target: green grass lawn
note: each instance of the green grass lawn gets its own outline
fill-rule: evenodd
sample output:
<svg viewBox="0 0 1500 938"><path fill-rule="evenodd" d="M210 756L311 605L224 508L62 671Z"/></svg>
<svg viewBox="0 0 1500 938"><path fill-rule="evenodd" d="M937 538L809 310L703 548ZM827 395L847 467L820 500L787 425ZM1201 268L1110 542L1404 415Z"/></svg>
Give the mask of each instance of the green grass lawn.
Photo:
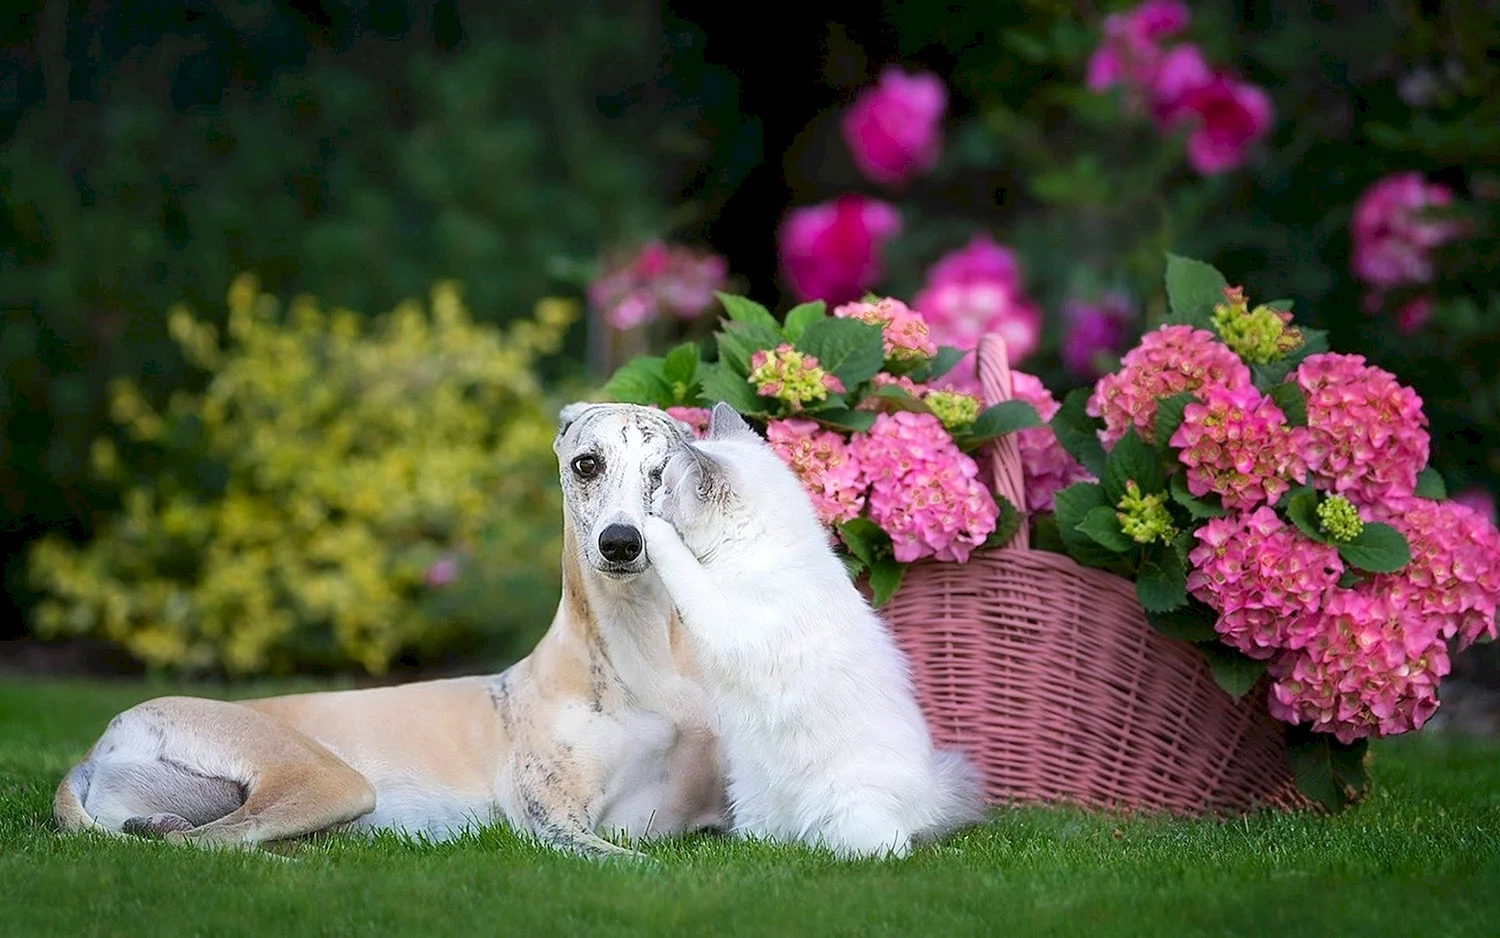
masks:
<svg viewBox="0 0 1500 938"><path fill-rule="evenodd" d="M439 846L385 838L327 837L292 848L293 863L255 854L206 852L156 843L59 836L50 823L50 802L56 782L115 712L162 689L140 684L10 680L0 690L0 935L115 935L570 934L1018 934L1265 935L1306 934L1478 935L1500 933L1500 746L1435 736L1392 741L1373 747L1374 792L1366 803L1337 817L1263 816L1226 822L1092 816L1069 810L1000 811L989 824L899 862L840 864L814 852L706 838L648 846L656 863L600 863L553 855L498 829Z"/></svg>

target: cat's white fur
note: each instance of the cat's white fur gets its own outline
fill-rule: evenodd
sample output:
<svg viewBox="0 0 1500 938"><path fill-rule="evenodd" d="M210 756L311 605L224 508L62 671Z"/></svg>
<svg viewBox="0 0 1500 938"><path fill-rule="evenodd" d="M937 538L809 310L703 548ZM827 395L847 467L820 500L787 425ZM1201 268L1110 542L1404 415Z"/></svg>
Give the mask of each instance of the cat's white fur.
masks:
<svg viewBox="0 0 1500 938"><path fill-rule="evenodd" d="M681 617L696 653L718 725L726 765L734 831L754 837L825 845L841 857L906 855L913 842L935 837L982 817L978 775L959 752L935 749L913 694L908 665L885 626L850 580L797 477L730 407L716 406L707 441L681 448L669 459L654 512L645 525L647 552Z"/></svg>

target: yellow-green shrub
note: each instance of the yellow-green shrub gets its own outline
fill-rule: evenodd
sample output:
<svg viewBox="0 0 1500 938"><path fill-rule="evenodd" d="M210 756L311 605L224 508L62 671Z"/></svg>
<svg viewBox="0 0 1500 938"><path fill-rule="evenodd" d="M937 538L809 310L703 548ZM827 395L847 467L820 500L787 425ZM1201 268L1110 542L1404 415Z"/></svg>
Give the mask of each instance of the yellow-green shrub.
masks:
<svg viewBox="0 0 1500 938"><path fill-rule="evenodd" d="M455 285L442 282L431 291L430 313L412 301L373 321L300 297L280 316L277 301L244 276L228 292L227 341L183 307L170 311L170 331L189 359L210 374L202 394L177 393L163 412L152 408L132 382L114 386L111 412L123 429L130 458L109 438L95 442L94 466L124 486L123 507L92 542L80 547L54 536L36 545L29 560L32 582L47 594L34 623L42 635L89 634L115 641L149 664L180 669L220 669L235 674L354 664L378 673L399 656L452 646L476 616L435 616L427 573L439 558L504 568L506 584L555 594L560 513L551 440L555 428L534 370L538 358L555 352L576 311L567 301L548 300L504 330L474 324ZM532 595L510 603L493 596L489 628L531 628L545 623L505 622L505 610L546 608Z"/></svg>

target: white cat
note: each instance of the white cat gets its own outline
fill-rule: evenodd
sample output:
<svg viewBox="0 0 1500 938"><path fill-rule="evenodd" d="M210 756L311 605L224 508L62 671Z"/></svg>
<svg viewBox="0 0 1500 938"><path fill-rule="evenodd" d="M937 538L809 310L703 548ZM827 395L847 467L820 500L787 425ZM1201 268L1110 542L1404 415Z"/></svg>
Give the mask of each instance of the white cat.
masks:
<svg viewBox="0 0 1500 938"><path fill-rule="evenodd" d="M680 614L694 647L718 723L736 832L774 840L822 843L841 856L906 855L914 841L934 837L982 817L978 775L959 752L935 750L913 693L907 664L888 631L849 579L797 477L732 408L715 406L707 441L678 449L668 460L654 513L644 522L648 555Z"/></svg>

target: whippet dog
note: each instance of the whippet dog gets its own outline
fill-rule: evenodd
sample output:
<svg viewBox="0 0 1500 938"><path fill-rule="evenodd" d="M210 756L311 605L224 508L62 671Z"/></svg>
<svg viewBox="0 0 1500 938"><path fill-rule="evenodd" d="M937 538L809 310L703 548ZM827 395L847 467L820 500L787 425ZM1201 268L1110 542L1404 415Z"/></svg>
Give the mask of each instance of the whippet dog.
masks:
<svg viewBox="0 0 1500 938"><path fill-rule="evenodd" d="M343 826L399 829L440 838L499 818L557 848L598 856L631 853L600 834L634 838L723 825L725 810L722 773L707 704L669 598L649 564L640 531L669 452L689 435L686 427L657 410L629 405L575 404L564 409L555 443L565 504L561 602L550 628L530 655L502 673L373 689L291 695L235 702L189 697L156 698L119 714L56 791L54 815L64 830L91 829L205 844L253 845Z"/></svg>

